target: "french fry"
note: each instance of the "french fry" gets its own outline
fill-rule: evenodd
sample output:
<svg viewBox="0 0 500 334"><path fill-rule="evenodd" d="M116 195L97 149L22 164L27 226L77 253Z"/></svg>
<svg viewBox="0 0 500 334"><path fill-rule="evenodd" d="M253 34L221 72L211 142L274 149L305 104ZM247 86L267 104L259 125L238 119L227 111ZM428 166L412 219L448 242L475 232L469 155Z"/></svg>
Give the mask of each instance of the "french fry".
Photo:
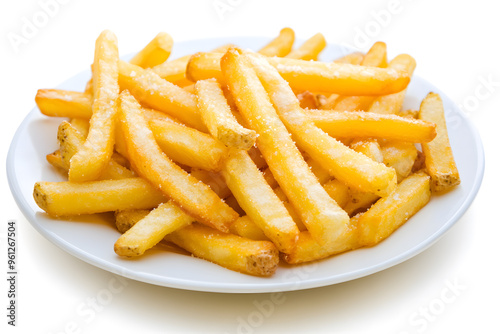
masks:
<svg viewBox="0 0 500 334"><path fill-rule="evenodd" d="M279 261L278 251L272 242L268 241L257 241L231 234L222 233L209 227L197 223L193 223L164 236L164 240L173 243L191 253L195 256L209 261L226 268L247 274L259 276L270 276L276 271ZM129 210L116 213L116 224L119 231L125 232L136 224L147 215L150 211L140 210ZM243 221L246 217L241 217L234 222Z"/></svg>
<svg viewBox="0 0 500 334"><path fill-rule="evenodd" d="M309 61L277 57L267 57L268 62L277 69L281 76L286 80L295 91L303 91L307 90L317 92L334 93L344 95L384 95L398 92L406 88L410 80L408 73L394 69L370 67L336 63L328 63L316 61ZM212 78L216 78L222 85L224 81L220 71L220 60L222 53L197 53L191 57L186 70L186 75L189 80L194 81Z"/></svg>
<svg viewBox="0 0 500 334"><path fill-rule="evenodd" d="M46 159L51 165L57 169L62 172L67 173L67 166L64 162L61 155L60 150L57 150L52 153L46 155Z"/></svg>
<svg viewBox="0 0 500 334"><path fill-rule="evenodd" d="M368 111L381 114L395 114L401 110L406 93L406 88L400 92L392 94L380 96L375 99L368 110ZM413 73L416 66L416 62L413 57L406 54L402 54L397 56L389 63L388 68L390 68L407 72L411 78Z"/></svg>
<svg viewBox="0 0 500 334"><path fill-rule="evenodd" d="M357 218L352 217L350 221L349 226L335 242L326 247L317 243L315 239L311 237L310 233L307 230L300 233L296 248L290 253L283 256L285 261L290 264L298 264L322 259L332 255L341 253L358 248L359 248L357 229Z"/></svg>
<svg viewBox="0 0 500 334"><path fill-rule="evenodd" d="M289 58L307 60L317 60L319 54L326 46L326 41L322 33L318 33L311 37L294 50L293 50L284 57Z"/></svg>
<svg viewBox="0 0 500 334"><path fill-rule="evenodd" d="M35 201L39 207L51 216L68 216L98 213L129 209L151 209L166 201L165 196L147 181L141 178L132 178L116 180L107 180L83 182L72 182L68 181L58 182L37 182L34 187L34 197Z"/></svg>
<svg viewBox="0 0 500 334"><path fill-rule="evenodd" d="M419 119L429 121L436 124L437 132L436 138L432 142L422 144L422 149L425 156L425 166L431 178L432 191L436 192L440 192L460 184L460 177L453 155L449 140L443 104L439 95L431 92L425 97L420 106Z"/></svg>
<svg viewBox="0 0 500 334"><path fill-rule="evenodd" d="M280 32L278 36L258 51L259 53L265 56L274 57L274 56L279 57L283 57L290 53L295 39L295 35L294 31L290 28L283 28Z"/></svg>
<svg viewBox="0 0 500 334"><path fill-rule="evenodd" d="M340 64L343 64L360 65L363 60L364 56L364 54L360 52L355 52L348 54L344 56L333 61ZM321 109L325 110L329 110L333 109L338 100L341 96L338 94L330 94L326 100L321 106Z"/></svg>
<svg viewBox="0 0 500 334"><path fill-rule="evenodd" d="M78 151L80 147L84 144L85 140L83 136L69 123L67 121L63 121L59 127L57 136L60 147L60 153L62 161L62 165L65 170L68 171L70 167L70 162L72 158ZM100 180L111 179L119 179L135 177L135 173L115 161L112 156L110 160L102 172L98 179Z"/></svg>
<svg viewBox="0 0 500 334"><path fill-rule="evenodd" d="M92 95L83 93L57 89L39 89L35 97L35 101L40 111L45 115L55 117L69 117L90 119L92 115Z"/></svg>
<svg viewBox="0 0 500 334"><path fill-rule="evenodd" d="M436 127L434 123L394 115L380 114L369 112L355 112L351 111L345 112L334 112L319 110L311 110L307 112L308 117L320 128L335 138L382 138L417 143L429 142L435 138L436 134Z"/></svg>
<svg viewBox="0 0 500 334"><path fill-rule="evenodd" d="M119 98L121 126L126 138L127 148L131 164L136 172L144 177L154 184L164 193L190 215L202 223L209 225L226 232L231 223L239 216L228 206L206 185L197 180L171 161L161 150L154 138L153 134L149 128L146 120L143 116L141 108L137 101L127 91L123 91Z"/></svg>
<svg viewBox="0 0 500 334"><path fill-rule="evenodd" d="M373 102L374 98L373 96L343 96L338 98L335 105L333 109L340 111L346 111L367 110L371 103ZM382 42L376 42L365 55L361 64L362 66L383 67L387 67L387 51L386 44Z"/></svg>
<svg viewBox="0 0 500 334"><path fill-rule="evenodd" d="M380 163L384 163L384 157L380 145L377 140L373 139L368 139L364 140L356 139L351 142L349 146L350 148L371 158L375 161Z"/></svg>
<svg viewBox="0 0 500 334"><path fill-rule="evenodd" d="M119 61L119 81L121 89L127 89L139 101L150 107L164 112L170 115L188 125L200 131L206 131L206 128L202 121L198 111L195 95L189 93L177 86L161 78L153 72L145 70L138 66L130 64L124 61Z"/></svg>
<svg viewBox="0 0 500 334"><path fill-rule="evenodd" d="M384 196L390 193L396 187L396 174L394 170L372 160L361 154L350 149L321 130L309 118L300 107L299 103L289 86L272 66L264 59L253 55L247 54L272 101L281 119L294 138L298 146L303 150L308 153L310 157L318 162L336 178L349 185L355 187Z"/></svg>
<svg viewBox="0 0 500 334"><path fill-rule="evenodd" d="M348 217L327 194L309 169L302 156L292 141L288 132L276 113L259 79L246 59L236 49L230 49L223 57L221 63L222 69L230 90L234 96L240 112L252 129L258 133L257 145L283 190L300 215L302 220L318 243L328 243L342 233L348 221Z"/></svg>
<svg viewBox="0 0 500 334"><path fill-rule="evenodd" d="M343 208L349 202L350 198L349 187L337 179L333 179L325 183L323 186L325 190L331 198L335 200L338 205Z"/></svg>
<svg viewBox="0 0 500 334"><path fill-rule="evenodd" d="M258 226L247 216L242 216L237 219L230 227L230 232L236 235L253 240L264 240L271 241Z"/></svg>
<svg viewBox="0 0 500 334"><path fill-rule="evenodd" d="M153 72L163 79L173 83L186 78L185 75L187 65L191 55L187 55L182 57L181 57L171 61L167 61L152 68L151 69L152 73Z"/></svg>
<svg viewBox="0 0 500 334"><path fill-rule="evenodd" d="M169 121L158 119L149 120L149 125L160 148L174 161L187 166L204 169L210 171L216 171L220 170L223 160L227 153L227 148L220 142L216 140L209 135L189 127Z"/></svg>
<svg viewBox="0 0 500 334"><path fill-rule="evenodd" d="M304 91L306 92L299 93L297 96L298 101L299 100L301 108L306 109L318 109L319 105L316 95L308 91Z"/></svg>
<svg viewBox="0 0 500 334"><path fill-rule="evenodd" d="M96 49L93 68L93 100L89 132L84 144L71 159L68 177L70 181L82 182L97 179L107 165L113 152L116 108L116 101L119 92L118 79L118 50L116 38L112 32L108 31L104 31L99 37L96 43Z"/></svg>
<svg viewBox="0 0 500 334"><path fill-rule="evenodd" d="M167 60L170 55L172 48L173 44L173 40L171 36L164 32L160 32L139 52L130 60L130 63L139 66L143 68L150 68L158 65L163 63Z"/></svg>
<svg viewBox="0 0 500 334"><path fill-rule="evenodd" d="M195 220L185 213L176 205L171 201L161 204L136 223L131 228L118 238L114 246L115 253L121 256L133 257L142 255L147 250L154 246L163 239L166 235L192 223Z"/></svg>
<svg viewBox="0 0 500 334"><path fill-rule="evenodd" d="M200 181L208 185L220 198L224 199L232 195L231 191L228 187L224 178L221 173L217 173L195 168L192 168L190 174L194 177Z"/></svg>
<svg viewBox="0 0 500 334"><path fill-rule="evenodd" d="M71 118L70 120L70 124L84 137L82 138L86 138L88 134L90 125L89 123L89 119L79 118Z"/></svg>
<svg viewBox="0 0 500 334"><path fill-rule="evenodd" d="M219 265L232 270L252 275L261 276L270 276L276 271L279 261L278 251L272 242L266 241L257 241L230 234L223 233L212 228L194 223L168 235L165 239L188 251L197 257L202 258Z"/></svg>
<svg viewBox="0 0 500 334"><path fill-rule="evenodd" d="M218 82L214 79L196 81L195 88L199 109L203 120L211 135L229 147L247 150L255 144L256 135L255 131L247 129L240 125L234 117Z"/></svg>
<svg viewBox="0 0 500 334"><path fill-rule="evenodd" d="M381 146L381 151L383 156L384 164L395 169L398 177L398 182L400 182L410 174L415 161L417 157L417 150L414 144L406 142L392 141L389 142L385 141Z"/></svg>
<svg viewBox="0 0 500 334"><path fill-rule="evenodd" d="M362 214L358 221L359 241L361 245L372 246L378 243L389 236L394 231L403 224L418 211L427 204L430 199L431 194L430 189L430 177L424 173L419 173L411 175L402 181L393 193L388 196L377 201L369 210Z"/></svg>
<svg viewBox="0 0 500 334"><path fill-rule="evenodd" d="M222 173L228 186L242 208L252 220L276 246L281 251L287 253L291 251L295 246L299 232L298 228L279 198L275 194L272 189L267 183L261 173L245 151L232 149L223 166Z"/></svg>

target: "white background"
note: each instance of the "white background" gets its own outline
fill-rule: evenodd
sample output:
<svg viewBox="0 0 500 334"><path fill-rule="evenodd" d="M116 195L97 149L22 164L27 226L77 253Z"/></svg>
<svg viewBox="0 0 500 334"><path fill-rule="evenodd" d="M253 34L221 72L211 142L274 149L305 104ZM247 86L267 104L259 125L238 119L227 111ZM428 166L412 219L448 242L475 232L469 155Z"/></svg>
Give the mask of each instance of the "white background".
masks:
<svg viewBox="0 0 500 334"><path fill-rule="evenodd" d="M51 0L2 1L0 5L0 61L1 157L1 249L0 320L3 333L55 333L260 333L449 333L490 332L497 328L500 296L498 263L500 230L495 192L500 184L494 173L500 165L498 156L500 107L500 21L493 1L479 0L468 2L420 0L380 1L265 1L236 0L176 1L120 1L72 0L58 6L47 21L22 44L15 47L7 38L13 34L22 35L22 27L43 11L41 4ZM9 144L20 122L34 106L34 97L38 88L51 88L88 67L92 61L94 40L103 29L110 29L118 36L121 54L128 54L139 49L159 31L168 32L177 41L211 37L258 35L273 38L283 26L291 26L299 39L321 31L329 41L351 45L366 51L375 40L387 42L390 58L402 52L412 54L418 62L416 73L439 87L463 109L481 133L486 155L486 170L483 185L474 203L462 218L438 243L409 261L374 275L338 285L284 294L278 306L262 311L258 306L271 297L267 294L248 295L192 292L159 287L129 280L115 281L115 276L72 257L50 243L35 231L18 210L9 190L5 170L5 160ZM7 304L5 228L8 219L17 220L19 233L18 328L7 327ZM105 305L97 305L95 313L80 314L81 308L88 309L93 300L108 292L111 283L120 288ZM218 13L213 4L231 6ZM424 313L432 306L426 321ZM384 15L390 8L394 14ZM437 313L436 305L444 305Z"/></svg>

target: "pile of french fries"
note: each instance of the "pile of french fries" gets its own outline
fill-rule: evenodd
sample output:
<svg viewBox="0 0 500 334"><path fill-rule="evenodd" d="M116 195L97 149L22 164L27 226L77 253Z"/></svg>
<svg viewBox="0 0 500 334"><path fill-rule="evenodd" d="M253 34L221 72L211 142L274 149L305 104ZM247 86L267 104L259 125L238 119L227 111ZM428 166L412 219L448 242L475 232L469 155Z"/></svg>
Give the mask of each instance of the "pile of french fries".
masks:
<svg viewBox="0 0 500 334"><path fill-rule="evenodd" d="M285 27L277 37L255 53L230 44L170 61L173 38L162 32L128 62L119 58L117 39L111 31L103 31L97 40L91 78L83 92L48 89L39 90L35 99L40 111L47 116L64 117L57 134L59 149L47 155L47 161L69 177L65 182L37 182L34 187L34 200L51 217L62 217L115 211L116 227L120 233L113 248L118 256L139 257L160 242L172 243L198 257L235 271L258 276L270 276L277 270L280 258L291 264L313 261L358 248L375 245L386 238L429 202L432 192L443 192L461 183L448 138L442 100L432 91L423 100L419 110L402 110L405 93L416 64L412 56L401 54L388 61L386 44L378 41L365 54L356 52L330 62L316 60L326 44L323 34L317 34L293 50L294 30Z"/></svg>

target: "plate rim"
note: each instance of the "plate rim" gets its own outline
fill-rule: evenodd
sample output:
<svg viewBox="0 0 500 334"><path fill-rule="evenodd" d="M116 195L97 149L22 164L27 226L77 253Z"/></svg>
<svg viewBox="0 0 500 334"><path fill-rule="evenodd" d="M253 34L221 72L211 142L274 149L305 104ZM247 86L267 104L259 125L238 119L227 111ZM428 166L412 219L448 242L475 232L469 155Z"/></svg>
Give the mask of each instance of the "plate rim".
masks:
<svg viewBox="0 0 500 334"><path fill-rule="evenodd" d="M271 284L263 282L263 285L253 283L247 284L222 282L218 283L197 281L161 276L145 272L138 272L107 261L88 253L81 253L77 247L51 232L41 227L36 217L36 212L32 210L25 197L23 196L14 166L16 149L20 141L21 136L34 117L36 119L40 112L36 105L25 117L16 130L8 150L6 162L6 172L10 190L18 207L30 224L42 235L53 244L80 260L99 268L118 275L138 281L159 286L194 291L226 293L254 293L281 292L308 289L338 284L374 274L397 265L423 252L439 240L462 217L472 204L480 189L484 175L485 163L484 149L480 135L474 124L470 121L468 117L445 93L423 78L413 75L430 87L434 88L449 101L464 120L474 140L474 148L477 155L478 168L474 176L471 189L466 195L462 203L445 224L435 231L430 236L411 248L386 260L352 272L347 272L333 276L301 281L298 287L296 282L284 282ZM177 44L196 43L202 41L206 43L227 42L231 40L256 40L263 41L269 39L262 37L243 36L185 40ZM60 88L72 79L89 71L85 70L77 73L55 87ZM327 44L343 48L344 46L334 43Z"/></svg>

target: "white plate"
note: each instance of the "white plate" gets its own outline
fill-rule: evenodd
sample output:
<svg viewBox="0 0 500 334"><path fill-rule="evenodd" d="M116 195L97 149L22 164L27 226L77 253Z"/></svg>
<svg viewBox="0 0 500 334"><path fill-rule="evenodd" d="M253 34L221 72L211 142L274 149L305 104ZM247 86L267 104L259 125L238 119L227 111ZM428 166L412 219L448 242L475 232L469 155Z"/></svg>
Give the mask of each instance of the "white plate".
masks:
<svg viewBox="0 0 500 334"><path fill-rule="evenodd" d="M465 115L443 92L424 80L415 76L409 86L404 108L418 109L420 102L430 90L442 95L445 107L451 143L462 181L461 185L448 193L433 197L430 203L387 239L375 247L356 250L316 262L295 267L281 265L274 276L269 278L254 277L234 272L200 259L155 248L139 260L129 260L118 257L112 249L120 233L115 229L109 215L88 216L67 220L51 219L38 208L32 197L33 186L36 181L63 181L63 177L46 162L45 155L57 149L56 132L60 119L43 116L36 107L29 113L15 134L7 158L7 171L10 187L14 197L21 210L33 227L49 240L74 256L98 267L129 278L161 286L200 291L249 293L287 291L325 286L359 278L385 269L402 262L418 254L438 240L465 212L475 197L482 181L484 166L484 156L480 137ZM173 57L213 48L231 42L246 48L257 49L269 39L248 38L214 39L176 43ZM57 88L82 91L90 73L86 71L74 76ZM330 60L342 55L343 48L331 44L322 54L322 59Z"/></svg>

